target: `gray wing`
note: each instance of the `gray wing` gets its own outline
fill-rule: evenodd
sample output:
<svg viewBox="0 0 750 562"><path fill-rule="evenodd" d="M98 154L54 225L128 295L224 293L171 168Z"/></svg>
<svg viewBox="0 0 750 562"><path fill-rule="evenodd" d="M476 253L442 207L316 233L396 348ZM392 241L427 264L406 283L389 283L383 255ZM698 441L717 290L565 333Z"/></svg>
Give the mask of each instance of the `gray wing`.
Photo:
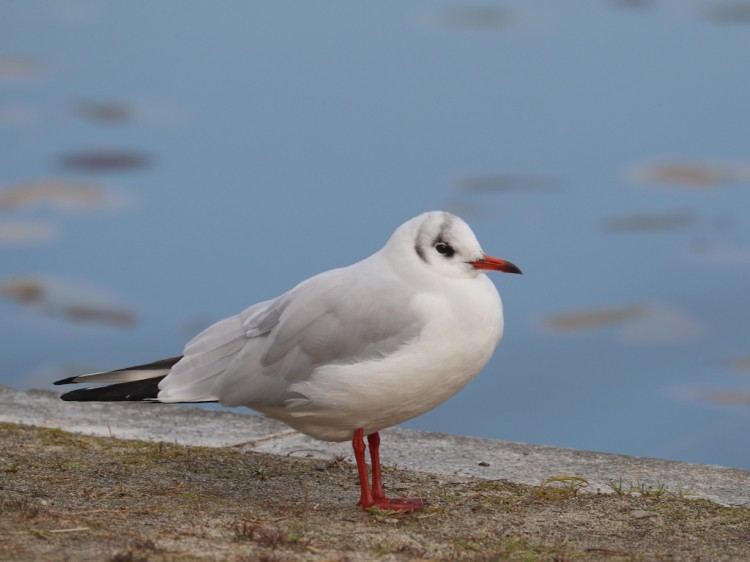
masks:
<svg viewBox="0 0 750 562"><path fill-rule="evenodd" d="M189 343L185 350L185 359L179 362L162 384L160 399L178 397L180 389L206 394L228 406L281 406L293 398L298 405L304 397L288 390L290 385L308 379L319 366L330 364L346 364L385 357L418 335L424 324L418 315L409 314L414 294L393 278L356 275L347 268L328 272L312 278L277 299L257 304L238 315L212 326Z"/></svg>
<svg viewBox="0 0 750 562"><path fill-rule="evenodd" d="M253 347L277 324L285 294L276 299L255 304L241 313L218 322L201 332L188 343L183 351L183 357L169 372L159 385L158 399L163 402L221 401L215 390L218 381L238 359L248 346ZM249 319L249 328L244 327Z"/></svg>

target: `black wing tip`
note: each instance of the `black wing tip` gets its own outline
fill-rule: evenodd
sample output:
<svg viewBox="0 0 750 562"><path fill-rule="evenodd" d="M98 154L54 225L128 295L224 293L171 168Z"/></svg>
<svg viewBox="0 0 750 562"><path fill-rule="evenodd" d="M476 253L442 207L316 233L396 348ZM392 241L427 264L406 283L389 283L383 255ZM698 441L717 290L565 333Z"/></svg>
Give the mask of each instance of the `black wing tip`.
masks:
<svg viewBox="0 0 750 562"><path fill-rule="evenodd" d="M64 401L77 401L86 400L85 396L91 392L92 388L86 387L67 392L61 395L60 399Z"/></svg>
<svg viewBox="0 0 750 562"><path fill-rule="evenodd" d="M104 402L137 402L160 403L157 398L145 397L133 394L129 394L113 396L108 396L100 393L98 388L83 388L60 395L60 399L64 401L75 402L85 402L89 401Z"/></svg>
<svg viewBox="0 0 750 562"><path fill-rule="evenodd" d="M184 356L180 355L145 364L137 365L116 370L98 373L92 373L94 374L117 373L132 370L156 370L169 369L175 365ZM82 377L80 374L53 382L54 385L60 385L73 384L81 382L85 382L85 380L76 380Z"/></svg>
<svg viewBox="0 0 750 562"><path fill-rule="evenodd" d="M79 389L65 393L60 396L60 399L64 401L77 401L80 399L77 399L75 395L79 392L81 391L90 390L87 388L83 388L85 389ZM54 383L57 384L59 383Z"/></svg>
<svg viewBox="0 0 750 562"><path fill-rule="evenodd" d="M154 378L113 384L104 386L79 388L65 393L60 396L61 400L66 401L158 401L157 397L159 392L158 386L160 382L166 375Z"/></svg>

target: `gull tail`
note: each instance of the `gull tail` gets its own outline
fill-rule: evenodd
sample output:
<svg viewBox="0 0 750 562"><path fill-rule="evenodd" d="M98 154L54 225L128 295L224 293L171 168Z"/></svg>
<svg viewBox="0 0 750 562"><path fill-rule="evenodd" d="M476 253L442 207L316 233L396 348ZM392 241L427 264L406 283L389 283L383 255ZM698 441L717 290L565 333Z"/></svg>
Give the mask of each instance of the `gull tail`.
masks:
<svg viewBox="0 0 750 562"><path fill-rule="evenodd" d="M71 377L57 381L53 384L58 385L88 382L104 382L117 383L105 386L84 388L71 391L62 395L61 399L67 401L147 401L158 402L159 384L182 357L182 355L149 363L112 371L95 373Z"/></svg>

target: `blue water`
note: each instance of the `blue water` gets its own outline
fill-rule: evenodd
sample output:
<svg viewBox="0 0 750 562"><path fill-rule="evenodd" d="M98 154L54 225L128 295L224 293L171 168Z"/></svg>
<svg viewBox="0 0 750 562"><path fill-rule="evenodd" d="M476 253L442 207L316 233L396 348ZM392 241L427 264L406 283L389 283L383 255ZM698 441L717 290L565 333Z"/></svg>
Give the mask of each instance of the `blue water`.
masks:
<svg viewBox="0 0 750 562"><path fill-rule="evenodd" d="M113 368L174 355L197 329L260 300L273 297L314 273L356 261L378 249L398 224L427 209L451 209L470 222L487 253L511 260L524 270L524 276L494 275L506 307L506 337L491 363L468 388L441 407L405 425L419 429L750 468L750 379L749 358L750 204L750 23L719 18L709 2L490 2L475 6L460 2L354 3L263 2L214 4L200 2L114 3L71 0L4 3L0 9L0 383L20 388L49 387L52 380L80 371ZM30 193L28 182L56 183L45 195L3 207L3 193ZM95 186L104 200L85 201L80 186ZM38 290L24 301L17 294L18 280ZM80 306L106 313L81 315Z"/></svg>

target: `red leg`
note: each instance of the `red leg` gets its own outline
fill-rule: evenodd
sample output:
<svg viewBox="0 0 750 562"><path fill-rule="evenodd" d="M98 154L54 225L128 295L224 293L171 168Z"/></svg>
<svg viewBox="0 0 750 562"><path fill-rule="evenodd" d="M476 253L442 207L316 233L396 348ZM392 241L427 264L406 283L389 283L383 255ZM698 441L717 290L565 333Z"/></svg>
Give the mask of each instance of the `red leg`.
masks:
<svg viewBox="0 0 750 562"><path fill-rule="evenodd" d="M370 453L372 472L372 480L371 505L359 504L366 508L372 506L387 510L422 510L425 506L425 502L419 498L397 499L390 499L385 496L382 480L379 452L380 439L379 434L376 432L371 434L367 437ZM360 436L360 442L363 446L363 442ZM360 472L360 480L362 477L362 472Z"/></svg>
<svg viewBox="0 0 750 562"><path fill-rule="evenodd" d="M376 502L379 501L386 500L382 482L381 469L379 455L379 450L380 440L379 433L375 432L367 436L369 451L370 452L372 476L372 494L373 498Z"/></svg>
<svg viewBox="0 0 750 562"><path fill-rule="evenodd" d="M365 456L364 431L362 427L355 430L352 441L352 446L354 451L358 472L361 490L361 494L360 499L357 505L359 505L366 509L374 504L373 498L371 494L366 465Z"/></svg>

